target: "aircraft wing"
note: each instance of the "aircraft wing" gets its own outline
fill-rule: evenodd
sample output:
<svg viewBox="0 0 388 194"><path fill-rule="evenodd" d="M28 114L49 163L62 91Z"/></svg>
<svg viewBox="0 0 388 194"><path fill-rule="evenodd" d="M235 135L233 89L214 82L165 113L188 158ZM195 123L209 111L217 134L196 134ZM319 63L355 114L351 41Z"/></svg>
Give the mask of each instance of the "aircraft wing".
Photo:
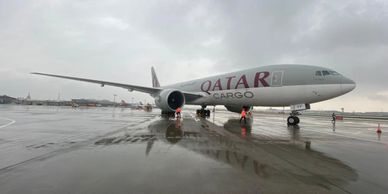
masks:
<svg viewBox="0 0 388 194"><path fill-rule="evenodd" d="M161 88L156 88L139 86L126 84L111 82L99 80L88 79L75 77L58 75L35 72L30 73L33 74L47 76L60 78L74 80L93 83L99 84L102 86L108 85L111 86L119 87L127 89L131 91L137 91L151 94L155 94L161 91L163 89Z"/></svg>
<svg viewBox="0 0 388 194"><path fill-rule="evenodd" d="M50 74L35 72L30 73L33 74L47 76L60 78L73 80L87 82L99 84L102 86L109 85L109 86L120 87L126 89L130 91L137 91L152 94L156 94L163 90L163 88L158 88L139 86L126 84L111 82L99 80L97 80L82 78L67 76L57 75L53 74ZM200 93L193 93L189 92L181 91L185 96L186 100L194 100L205 96L204 94Z"/></svg>

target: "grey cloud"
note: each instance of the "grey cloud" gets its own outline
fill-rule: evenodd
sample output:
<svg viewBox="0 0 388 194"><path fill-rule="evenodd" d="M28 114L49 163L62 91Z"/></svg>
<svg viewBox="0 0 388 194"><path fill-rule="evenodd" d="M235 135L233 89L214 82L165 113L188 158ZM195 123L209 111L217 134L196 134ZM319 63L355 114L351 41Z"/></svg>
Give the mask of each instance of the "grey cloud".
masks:
<svg viewBox="0 0 388 194"><path fill-rule="evenodd" d="M368 96L369 99L383 102L387 102L388 100L388 90L384 91L382 91L375 93L374 93Z"/></svg>
<svg viewBox="0 0 388 194"><path fill-rule="evenodd" d="M117 81L143 85L150 85L149 69L151 65L155 66L161 82L165 84L249 67L279 63L298 63L319 65L330 67L354 79L358 84L357 92L352 95L365 97L387 89L388 51L388 4L384 1L364 1L360 0L332 1L252 1L155 1L58 1L0 1L0 67L0 81L12 82L3 91L12 95L24 95L27 90L31 90L42 98L55 95L59 90L63 90L63 96L99 96L111 99L112 93L118 93L127 98L135 94L140 100L144 96L114 89L100 89L79 83L56 80L44 83L46 79L28 76L29 71L42 71Z"/></svg>

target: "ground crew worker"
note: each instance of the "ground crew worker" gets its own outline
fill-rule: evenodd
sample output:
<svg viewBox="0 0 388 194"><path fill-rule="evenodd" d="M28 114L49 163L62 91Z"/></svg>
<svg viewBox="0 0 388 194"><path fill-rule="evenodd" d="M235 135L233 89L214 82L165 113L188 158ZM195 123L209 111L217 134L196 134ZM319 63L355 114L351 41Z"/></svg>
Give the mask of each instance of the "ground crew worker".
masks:
<svg viewBox="0 0 388 194"><path fill-rule="evenodd" d="M181 118L181 111L182 111L181 107L178 107L176 110L176 114L177 118Z"/></svg>
<svg viewBox="0 0 388 194"><path fill-rule="evenodd" d="M334 125L336 121L336 117L335 113L332 113L332 121Z"/></svg>
<svg viewBox="0 0 388 194"><path fill-rule="evenodd" d="M245 125L246 123L246 110L247 109L243 108L241 113L240 124L243 118L244 120Z"/></svg>

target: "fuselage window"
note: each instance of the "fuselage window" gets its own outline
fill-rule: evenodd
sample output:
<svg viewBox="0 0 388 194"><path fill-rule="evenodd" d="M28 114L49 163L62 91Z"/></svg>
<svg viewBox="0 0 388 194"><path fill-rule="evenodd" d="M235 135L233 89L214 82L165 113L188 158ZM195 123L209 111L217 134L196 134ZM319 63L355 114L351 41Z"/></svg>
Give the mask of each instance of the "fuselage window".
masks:
<svg viewBox="0 0 388 194"><path fill-rule="evenodd" d="M323 76L325 76L330 75L329 71L322 71Z"/></svg>
<svg viewBox="0 0 388 194"><path fill-rule="evenodd" d="M322 76L322 75L321 71L316 71L316 74L314 75L318 76Z"/></svg>

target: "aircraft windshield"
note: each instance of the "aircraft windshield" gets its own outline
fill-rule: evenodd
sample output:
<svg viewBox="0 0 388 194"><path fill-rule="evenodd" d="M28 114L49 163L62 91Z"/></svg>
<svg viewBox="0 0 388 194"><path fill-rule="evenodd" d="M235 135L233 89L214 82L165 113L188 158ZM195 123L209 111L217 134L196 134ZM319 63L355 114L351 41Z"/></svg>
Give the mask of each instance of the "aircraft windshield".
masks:
<svg viewBox="0 0 388 194"><path fill-rule="evenodd" d="M329 71L330 75L340 75L340 74L334 71Z"/></svg>
<svg viewBox="0 0 388 194"><path fill-rule="evenodd" d="M340 74L334 71L323 70L321 71L316 71L315 75L318 76L326 76L331 75L336 76L340 75Z"/></svg>

